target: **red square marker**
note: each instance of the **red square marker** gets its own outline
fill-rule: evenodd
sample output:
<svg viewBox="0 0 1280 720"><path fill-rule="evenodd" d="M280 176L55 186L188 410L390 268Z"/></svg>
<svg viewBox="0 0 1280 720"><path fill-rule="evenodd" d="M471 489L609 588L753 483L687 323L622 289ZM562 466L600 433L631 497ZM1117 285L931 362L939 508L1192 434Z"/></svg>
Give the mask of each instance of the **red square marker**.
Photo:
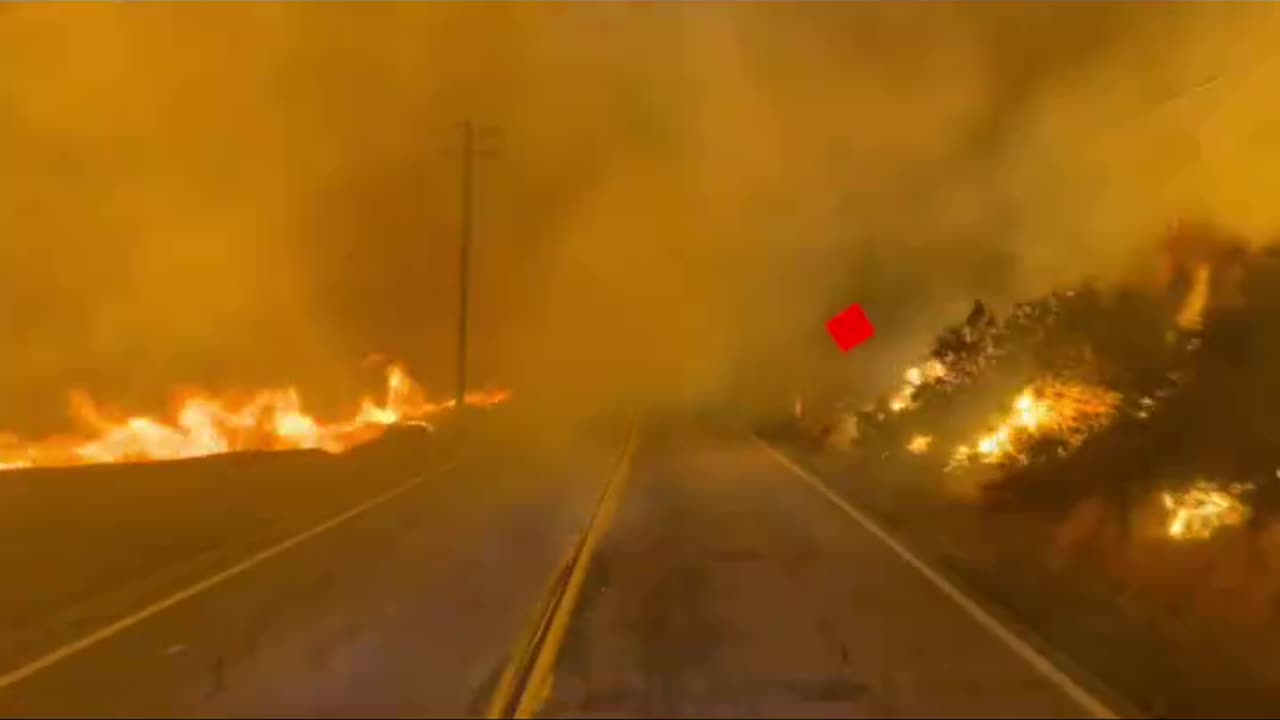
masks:
<svg viewBox="0 0 1280 720"><path fill-rule="evenodd" d="M846 352L872 338L875 332L874 328L859 304L854 304L830 320L825 327L842 350Z"/></svg>

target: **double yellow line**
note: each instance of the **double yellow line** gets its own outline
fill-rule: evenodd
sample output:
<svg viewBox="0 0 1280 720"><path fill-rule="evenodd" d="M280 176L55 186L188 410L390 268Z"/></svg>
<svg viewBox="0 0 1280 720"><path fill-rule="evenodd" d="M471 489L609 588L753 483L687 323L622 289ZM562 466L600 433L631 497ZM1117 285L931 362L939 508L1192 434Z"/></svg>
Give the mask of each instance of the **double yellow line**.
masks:
<svg viewBox="0 0 1280 720"><path fill-rule="evenodd" d="M602 493L601 498L584 533L568 550L552 579L536 616L536 620L504 668L486 713L487 718L532 718L551 696L557 658L562 647L594 553L616 512L628 476L639 432L639 420L633 423L619 460Z"/></svg>

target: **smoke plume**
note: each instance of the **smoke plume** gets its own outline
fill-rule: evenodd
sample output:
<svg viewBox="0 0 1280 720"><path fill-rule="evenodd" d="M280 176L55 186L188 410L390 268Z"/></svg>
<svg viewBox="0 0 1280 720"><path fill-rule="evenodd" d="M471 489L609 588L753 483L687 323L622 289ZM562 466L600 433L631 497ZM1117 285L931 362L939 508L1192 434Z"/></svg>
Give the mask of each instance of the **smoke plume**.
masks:
<svg viewBox="0 0 1280 720"><path fill-rule="evenodd" d="M477 163L472 377L512 385L531 406L565 413L634 405L675 409L731 402L786 410L793 392L829 382L882 384L879 379L922 347L921 340L979 294L998 302L1087 276L1114 277L1173 220L1204 216L1256 240L1276 232L1280 206L1269 195L1280 173L1280 10L1265 4L462 4L8 5L0 8L0 328L3 427L26 431L60 414L65 387L78 384L122 403L155 404L173 384L301 383L309 397L347 397L366 352L403 356L430 389L450 393L455 356L458 204L457 122L466 116L495 129ZM866 306L880 333L867 347L842 357L823 334L825 318L855 300Z"/></svg>

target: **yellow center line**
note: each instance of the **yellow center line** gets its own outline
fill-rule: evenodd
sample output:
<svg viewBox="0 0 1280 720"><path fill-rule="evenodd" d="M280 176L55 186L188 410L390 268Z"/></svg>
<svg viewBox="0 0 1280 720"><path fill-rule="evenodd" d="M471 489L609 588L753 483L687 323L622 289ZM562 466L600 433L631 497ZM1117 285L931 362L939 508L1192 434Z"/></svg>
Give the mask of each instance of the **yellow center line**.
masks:
<svg viewBox="0 0 1280 720"><path fill-rule="evenodd" d="M529 718L535 716L551 695L556 663L581 593L594 552L615 516L627 480L639 432L639 420L633 422L629 435L614 472L607 482L598 505L581 539L572 545L554 574L533 627L521 637L521 641L505 667L485 717L494 718L510 717Z"/></svg>

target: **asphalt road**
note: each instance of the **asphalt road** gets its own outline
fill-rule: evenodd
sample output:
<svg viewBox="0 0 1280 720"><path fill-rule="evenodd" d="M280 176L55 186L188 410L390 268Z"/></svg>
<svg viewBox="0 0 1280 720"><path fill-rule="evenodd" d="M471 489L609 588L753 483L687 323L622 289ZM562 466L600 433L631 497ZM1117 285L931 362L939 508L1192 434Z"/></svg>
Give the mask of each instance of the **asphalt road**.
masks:
<svg viewBox="0 0 1280 720"><path fill-rule="evenodd" d="M572 455L551 444L481 438L453 453L414 441L386 443L342 458L309 453L128 467L0 475L0 577L6 578L0 602L0 716L245 715L454 715L482 713L490 687L572 538L585 525L622 441L575 447ZM394 496L155 613L147 608L373 499L398 491ZM138 612L148 613L137 622L15 680L20 669Z"/></svg>
<svg viewBox="0 0 1280 720"><path fill-rule="evenodd" d="M0 716L240 715L293 716L443 716L484 713L504 663L516 647L565 552L589 519L625 441L623 429L601 431L592 442L533 441L517 432L483 434L455 448L403 437L340 458L308 453L215 459L201 462L0 475ZM558 660L547 715L816 716L918 715L1079 716L1082 708L886 546L743 434L701 423L669 423L642 432L617 516L602 535Z"/></svg>
<svg viewBox="0 0 1280 720"><path fill-rule="evenodd" d="M1086 709L976 620L889 547L739 431L682 427L649 433L637 453L633 473L617 517L596 554L567 639L560 653L551 698L543 714L564 716L671 717L909 717L927 716L1080 717Z"/></svg>

